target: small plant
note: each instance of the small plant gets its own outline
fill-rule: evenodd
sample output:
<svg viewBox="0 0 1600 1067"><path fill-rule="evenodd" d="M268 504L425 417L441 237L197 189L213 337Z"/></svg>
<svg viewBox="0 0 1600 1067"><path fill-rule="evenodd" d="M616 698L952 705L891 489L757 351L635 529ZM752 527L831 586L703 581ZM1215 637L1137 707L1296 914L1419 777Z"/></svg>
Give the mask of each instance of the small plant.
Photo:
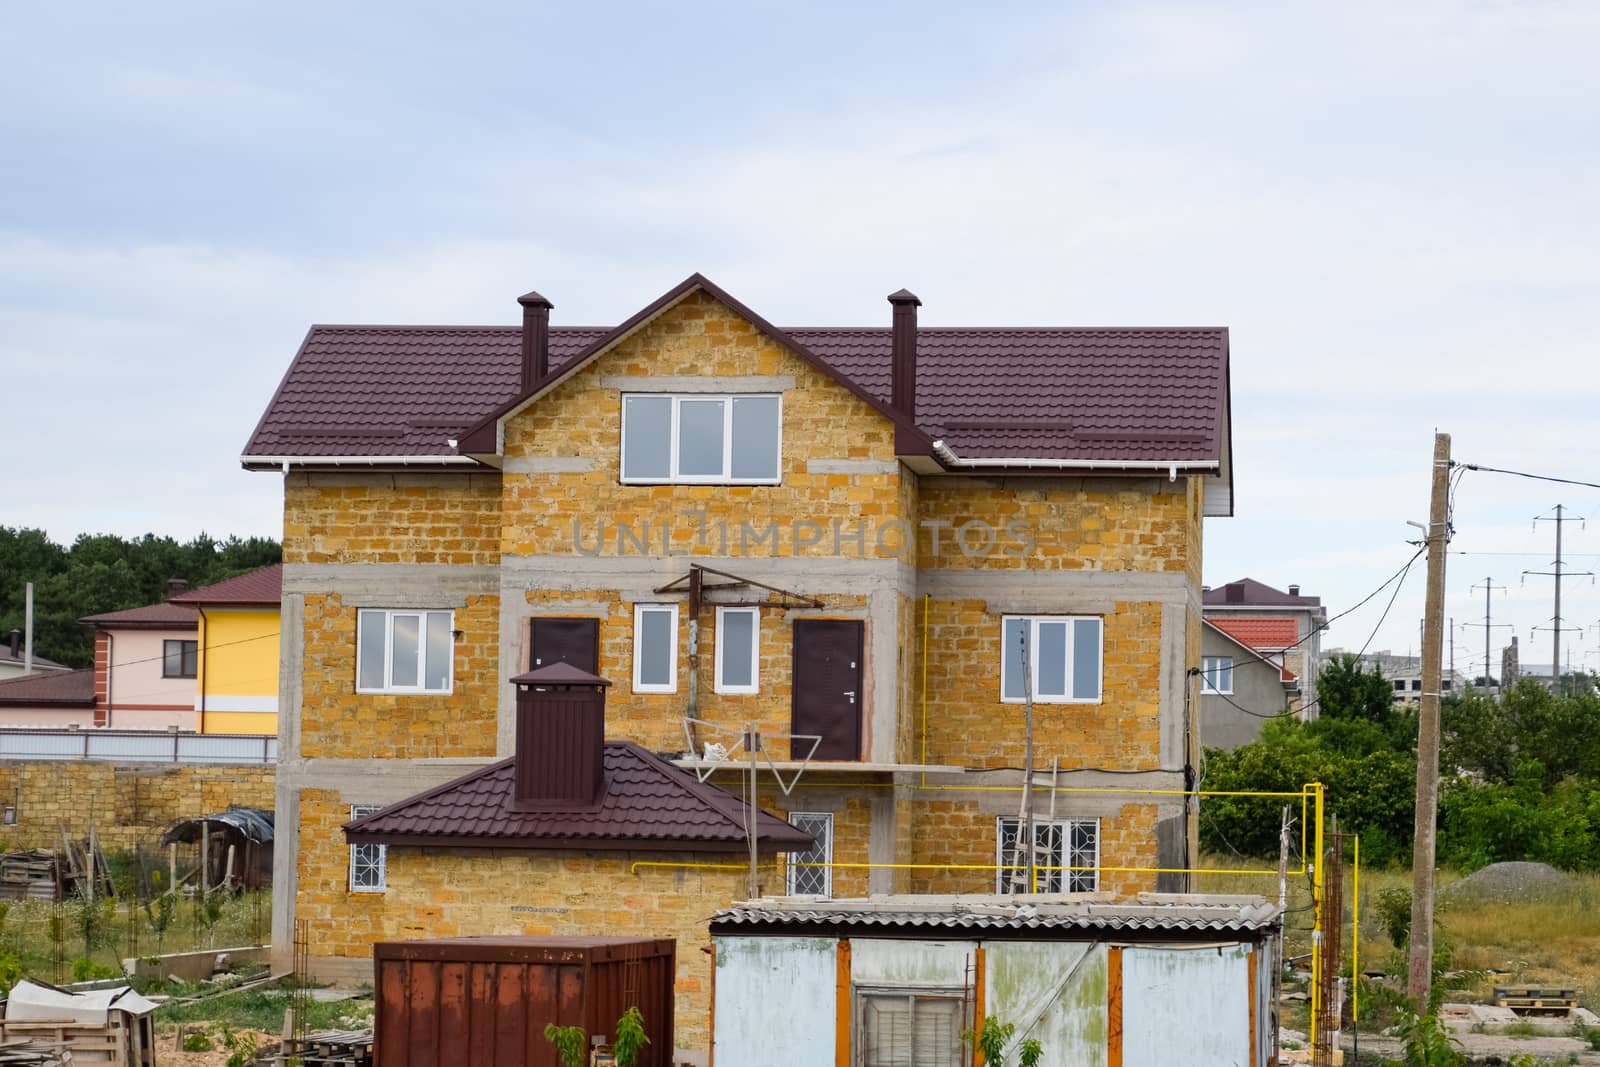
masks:
<svg viewBox="0 0 1600 1067"><path fill-rule="evenodd" d="M10 991L22 977L22 968L20 960L13 954L0 955L0 996L8 995Z"/></svg>
<svg viewBox="0 0 1600 1067"><path fill-rule="evenodd" d="M975 1047L982 1053L985 1063L991 1067L1006 1067L1006 1050L1016 1032L1014 1024L1000 1021L996 1016L985 1017L983 1026L977 1030L968 1029L962 1033L963 1041ZM1020 1067L1036 1067L1042 1057L1042 1045L1036 1038L1025 1038L1018 1051Z"/></svg>
<svg viewBox="0 0 1600 1067"><path fill-rule="evenodd" d="M1596 1051L1600 1051L1600 1027L1585 1027L1581 1038L1588 1043L1590 1049ZM3 961L0 961L0 966L3 966Z"/></svg>
<svg viewBox="0 0 1600 1067"><path fill-rule="evenodd" d="M586 1035L582 1028L577 1026L558 1026L552 1023L547 1025L544 1031L545 1039L555 1047L564 1067L584 1067L586 1056Z"/></svg>
<svg viewBox="0 0 1600 1067"><path fill-rule="evenodd" d="M1457 1047L1458 1043L1444 1026L1436 1014L1418 1015L1414 1010L1402 1010L1398 1016L1398 1028L1405 1042L1403 1067L1460 1067L1468 1061Z"/></svg>
<svg viewBox="0 0 1600 1067"><path fill-rule="evenodd" d="M157 937L158 954L163 944L166 931L170 927L175 916L178 902L175 894L165 893L153 900L145 902L145 909L150 927Z"/></svg>
<svg viewBox="0 0 1600 1067"><path fill-rule="evenodd" d="M224 1045L231 1052L225 1062L225 1067L249 1067L255 1060L258 1047L258 1039L256 1033L249 1031L233 1031L224 1036Z"/></svg>
<svg viewBox="0 0 1600 1067"><path fill-rule="evenodd" d="M616 1034L613 1051L618 1067L635 1067L644 1045L648 1044L649 1040L644 1028L641 1014L636 1006L630 1006L618 1020L615 1029Z"/></svg>
<svg viewBox="0 0 1600 1067"><path fill-rule="evenodd" d="M105 965L95 964L91 958L85 956L74 960L72 967L73 981L78 982L119 977L120 972L116 969Z"/></svg>
<svg viewBox="0 0 1600 1067"><path fill-rule="evenodd" d="M207 1052L212 1050L214 1046L210 1037L205 1032L192 1032L185 1035L182 1042L182 1052Z"/></svg>
<svg viewBox="0 0 1600 1067"><path fill-rule="evenodd" d="M1375 906L1380 921L1394 948L1398 950L1405 949L1409 941L1412 901L1410 890L1402 887L1383 889L1377 896Z"/></svg>

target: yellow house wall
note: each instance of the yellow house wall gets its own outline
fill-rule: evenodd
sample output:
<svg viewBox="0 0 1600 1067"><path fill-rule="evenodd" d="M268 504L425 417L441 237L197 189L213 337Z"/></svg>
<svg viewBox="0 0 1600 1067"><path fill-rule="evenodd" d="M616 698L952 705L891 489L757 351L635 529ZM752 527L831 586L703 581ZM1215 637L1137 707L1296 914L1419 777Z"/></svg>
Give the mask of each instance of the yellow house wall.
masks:
<svg viewBox="0 0 1600 1067"><path fill-rule="evenodd" d="M202 730L207 733L276 734L279 663L279 611L206 608L200 621L199 656L200 701L203 707ZM255 709L245 710L243 704L255 705Z"/></svg>

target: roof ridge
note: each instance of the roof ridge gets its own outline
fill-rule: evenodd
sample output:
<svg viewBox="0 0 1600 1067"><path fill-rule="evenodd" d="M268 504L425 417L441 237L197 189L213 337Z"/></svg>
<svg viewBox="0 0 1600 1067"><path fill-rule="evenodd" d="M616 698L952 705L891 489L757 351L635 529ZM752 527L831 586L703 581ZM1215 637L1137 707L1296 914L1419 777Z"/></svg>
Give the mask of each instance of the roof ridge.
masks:
<svg viewBox="0 0 1600 1067"><path fill-rule="evenodd" d="M749 832L743 819L734 819L724 807L725 802L734 799L726 791L702 781L692 772L676 767L632 740L606 741L607 745L615 744L633 751L664 779L669 781L685 795L702 802L713 808L726 823L743 832ZM758 806L758 827L760 814L764 814Z"/></svg>

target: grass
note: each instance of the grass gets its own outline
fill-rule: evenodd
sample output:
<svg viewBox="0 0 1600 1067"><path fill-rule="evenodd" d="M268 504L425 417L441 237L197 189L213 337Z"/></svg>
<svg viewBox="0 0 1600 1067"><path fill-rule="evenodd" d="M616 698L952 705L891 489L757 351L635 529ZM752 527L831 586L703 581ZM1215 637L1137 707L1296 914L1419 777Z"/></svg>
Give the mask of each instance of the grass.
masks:
<svg viewBox="0 0 1600 1067"><path fill-rule="evenodd" d="M1489 1003L1495 985L1571 986L1577 989L1580 1004L1593 1009L1600 1000L1600 908L1600 874L1574 874L1574 888L1565 898L1511 903L1455 900L1442 895L1436 910L1437 942L1448 942L1452 952L1451 970L1464 973L1447 1000ZM1361 876L1360 927L1360 965L1363 971L1377 970L1402 977L1404 962L1385 932L1374 903L1384 889L1411 888L1409 869L1362 869ZM1228 856L1208 856L1201 866L1217 868L1263 868L1263 875L1206 872L1195 876L1195 891L1209 893L1250 893L1277 899L1276 865ZM1296 956L1310 952L1312 923L1307 878L1291 876L1285 929L1286 955ZM1350 963L1350 907L1353 897L1353 872L1345 866L1345 967ZM1437 882L1440 891L1461 878L1458 872L1441 871ZM1370 1000L1363 1000L1362 1016L1367 1019Z"/></svg>
<svg viewBox="0 0 1600 1067"><path fill-rule="evenodd" d="M166 1003L155 1012L156 1024L162 1029L179 1024L219 1024L235 1029L256 1029L272 1034L281 1033L290 995L287 980L236 992L227 992L187 1003ZM306 1009L305 1025L309 1029L338 1028L342 1018L368 1016L372 1010L372 1001L369 994L362 998L333 1002L310 1001ZM173 983L175 991L182 988Z"/></svg>

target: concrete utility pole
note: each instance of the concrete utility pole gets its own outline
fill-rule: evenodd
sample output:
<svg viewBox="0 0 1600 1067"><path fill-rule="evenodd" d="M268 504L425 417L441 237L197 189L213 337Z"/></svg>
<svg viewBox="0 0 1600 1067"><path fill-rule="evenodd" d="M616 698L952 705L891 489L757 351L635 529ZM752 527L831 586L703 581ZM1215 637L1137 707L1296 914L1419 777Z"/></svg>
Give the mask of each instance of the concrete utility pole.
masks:
<svg viewBox="0 0 1600 1067"><path fill-rule="evenodd" d="M34 647L34 613L33 596L34 592L33 583L29 582L25 587L25 645L23 675L30 675L33 669Z"/></svg>
<svg viewBox="0 0 1600 1067"><path fill-rule="evenodd" d="M1496 586L1491 577L1486 577L1480 585L1476 584L1471 587L1471 592L1475 592L1481 587L1485 593L1485 614L1483 623L1463 622L1463 626L1481 626L1484 630L1484 651L1485 655L1484 672L1484 688L1490 688L1492 675L1491 642L1492 629L1491 600L1493 590L1497 588L1504 592L1505 586ZM1505 680L1502 676L1500 691L1505 692ZM1499 624L1505 628L1509 628L1511 624Z"/></svg>
<svg viewBox="0 0 1600 1067"><path fill-rule="evenodd" d="M1553 636L1551 675L1551 692L1559 692L1561 685L1561 633L1563 629L1561 610L1561 586L1563 575L1588 576L1594 572L1564 572L1562 557L1562 528L1565 521L1582 521L1583 517L1566 515L1564 506L1559 504L1554 507L1554 514L1534 517L1535 528L1540 521L1552 521L1555 525L1555 557L1553 570L1549 572L1523 571L1524 576L1531 574L1554 577L1554 613L1551 619Z"/></svg>
<svg viewBox="0 0 1600 1067"><path fill-rule="evenodd" d="M1439 735L1445 577L1448 539L1448 500L1451 459L1451 436L1436 432L1432 464L1432 483L1427 544L1428 556L1424 638L1422 650L1422 691L1419 709L1413 874L1413 891L1407 988L1408 996L1425 1011L1431 987L1432 967Z"/></svg>

